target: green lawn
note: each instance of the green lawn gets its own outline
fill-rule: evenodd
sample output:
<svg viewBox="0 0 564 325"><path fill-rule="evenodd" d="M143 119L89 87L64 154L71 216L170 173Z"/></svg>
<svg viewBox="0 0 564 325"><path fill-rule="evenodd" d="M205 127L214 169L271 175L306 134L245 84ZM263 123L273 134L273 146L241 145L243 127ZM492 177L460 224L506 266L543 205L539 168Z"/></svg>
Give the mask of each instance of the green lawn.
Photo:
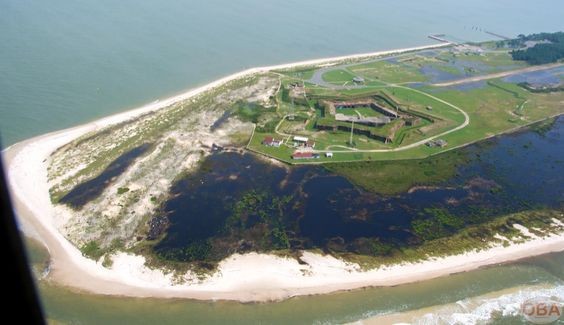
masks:
<svg viewBox="0 0 564 325"><path fill-rule="evenodd" d="M425 76L419 72L418 68L413 66L409 66L399 63L392 63L385 61L377 61L375 62L356 65L348 68L353 72L368 79L377 79L392 83L413 82L421 82L426 80Z"/></svg>
<svg viewBox="0 0 564 325"><path fill-rule="evenodd" d="M327 82L337 84L352 83L352 79L356 76L345 70L338 69L340 70L334 70L327 72L322 75L323 80Z"/></svg>
<svg viewBox="0 0 564 325"><path fill-rule="evenodd" d="M452 107L445 104L425 95L407 88L393 87L395 88L386 89L386 93L393 99L405 106L407 106L414 111L423 113L427 115L433 116L438 119L451 120L459 124L464 121L464 117L462 113ZM432 93L428 92L439 99L441 97L436 94ZM433 110L426 110L428 106Z"/></svg>
<svg viewBox="0 0 564 325"><path fill-rule="evenodd" d="M364 117L375 117L382 116L384 115L380 113L369 107L359 107L357 108L352 108L338 109L337 112L345 115L354 116L358 116L358 112L359 113Z"/></svg>
<svg viewBox="0 0 564 325"><path fill-rule="evenodd" d="M440 182L451 177L455 174L458 165L462 164L468 161L468 157L458 151L452 151L431 158L416 160L374 161L370 161L340 164L330 164L325 167L333 172L337 173L346 177L352 182L360 186L369 191L385 194L392 194L404 192L413 186L420 183L424 183L428 185Z"/></svg>
<svg viewBox="0 0 564 325"><path fill-rule="evenodd" d="M279 147L271 147L263 145L262 142L266 136L270 136L276 139L282 139L285 137L272 133L267 133L255 132L247 148L253 151L258 152L266 155L283 161L290 162L291 160L291 154L295 151L286 145L285 144Z"/></svg>
<svg viewBox="0 0 564 325"><path fill-rule="evenodd" d="M350 136L350 132L340 131L333 132L331 131L324 131L320 132L316 132L311 138L316 140L316 149L321 150L345 150L344 148L340 148L332 147L330 146L345 146L349 147ZM353 134L353 142L355 145L354 149L386 149L391 147L381 142L367 137L362 135Z"/></svg>

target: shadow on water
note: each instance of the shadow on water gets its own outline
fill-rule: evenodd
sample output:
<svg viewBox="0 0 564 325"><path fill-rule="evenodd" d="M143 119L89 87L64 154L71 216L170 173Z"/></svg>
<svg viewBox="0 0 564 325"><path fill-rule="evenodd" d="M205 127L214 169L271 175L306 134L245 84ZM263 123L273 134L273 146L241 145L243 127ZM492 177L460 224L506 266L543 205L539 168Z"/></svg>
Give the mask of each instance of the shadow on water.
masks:
<svg viewBox="0 0 564 325"><path fill-rule="evenodd" d="M98 176L92 179L75 186L73 189L60 199L60 202L68 205L74 208L80 208L100 195L104 190L108 186L114 181L116 177L122 174L135 160L137 158L146 152L151 146L150 144L143 144L125 153L109 164L107 168Z"/></svg>
<svg viewBox="0 0 564 325"><path fill-rule="evenodd" d="M493 139L462 149L472 158L468 164L459 167L457 175L436 187L419 189L392 196L385 196L360 190L343 177L330 173L322 167L308 166L285 168L266 163L249 154L225 153L215 154L206 159L199 170L173 185L171 198L163 207L162 213L167 216L170 224L163 239L155 248L166 257L179 260L191 260L213 256L218 259L231 253L274 248L308 249L318 248L359 253L369 253L370 239L398 247L414 244L420 241L413 231L412 221L438 215L457 218L464 224L479 223L504 214L542 207L562 208L564 177L561 172L564 158L561 135L564 118L559 118L550 131L540 134L529 130ZM279 202L276 198L288 198ZM171 255L167 251L178 251Z"/></svg>

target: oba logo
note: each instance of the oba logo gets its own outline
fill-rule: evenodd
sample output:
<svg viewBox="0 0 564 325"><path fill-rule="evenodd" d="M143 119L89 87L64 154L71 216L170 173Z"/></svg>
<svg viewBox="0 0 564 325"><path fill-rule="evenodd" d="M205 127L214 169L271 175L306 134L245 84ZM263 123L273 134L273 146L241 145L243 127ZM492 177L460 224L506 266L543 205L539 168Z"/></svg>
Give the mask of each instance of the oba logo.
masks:
<svg viewBox="0 0 564 325"><path fill-rule="evenodd" d="M537 297L535 298L529 299L523 302L521 306L521 311L525 318L530 322L534 324L549 324L556 321L561 317L563 310L563 305L559 302L547 297Z"/></svg>

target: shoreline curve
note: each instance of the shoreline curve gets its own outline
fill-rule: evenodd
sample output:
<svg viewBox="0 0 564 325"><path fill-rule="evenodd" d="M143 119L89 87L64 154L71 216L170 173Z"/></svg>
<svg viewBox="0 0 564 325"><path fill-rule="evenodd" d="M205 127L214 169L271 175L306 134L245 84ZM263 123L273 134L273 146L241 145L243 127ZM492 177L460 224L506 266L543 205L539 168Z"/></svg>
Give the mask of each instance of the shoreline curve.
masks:
<svg viewBox="0 0 564 325"><path fill-rule="evenodd" d="M252 253L243 255L233 255L220 263L219 272L202 282L193 284L166 285L167 275L159 270L151 270L143 266L143 258L125 254L119 258L120 262L108 269L96 262L87 258L59 232L52 216L53 206L50 201L46 173L46 158L59 147L85 134L185 100L236 79L271 70L328 63L336 61L393 54L447 46L452 45L445 43L418 47L303 61L294 63L247 69L175 96L154 102L136 109L116 114L68 129L49 133L16 143L2 151L2 155L14 206L20 227L26 234L39 239L49 252L51 261L51 271L48 277L61 285L97 294L138 297L173 298L185 298L205 300L234 300L244 302L259 302L280 300L300 295L320 294L376 286L390 286L426 280L455 273L473 270L483 266L508 262L527 257L564 250L564 234L534 239L521 244L514 244L508 247L497 247L478 252L473 252L420 262L395 265L365 272L358 271L352 265L331 257L305 252L302 259L310 264L309 274L297 261L272 255Z"/></svg>

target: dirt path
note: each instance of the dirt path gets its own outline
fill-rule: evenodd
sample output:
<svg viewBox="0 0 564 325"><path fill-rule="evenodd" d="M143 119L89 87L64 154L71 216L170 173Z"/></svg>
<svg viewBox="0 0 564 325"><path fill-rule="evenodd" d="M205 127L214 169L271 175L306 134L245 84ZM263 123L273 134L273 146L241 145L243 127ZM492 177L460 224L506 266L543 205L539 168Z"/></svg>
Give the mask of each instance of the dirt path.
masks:
<svg viewBox="0 0 564 325"><path fill-rule="evenodd" d="M522 73L539 71L551 69L557 67L564 65L564 64L560 63L555 63L553 64L544 65L538 66L534 66L516 70L508 71L485 75L466 78L448 82L432 84L434 86L441 87L450 86L485 80L504 77L516 74Z"/></svg>

